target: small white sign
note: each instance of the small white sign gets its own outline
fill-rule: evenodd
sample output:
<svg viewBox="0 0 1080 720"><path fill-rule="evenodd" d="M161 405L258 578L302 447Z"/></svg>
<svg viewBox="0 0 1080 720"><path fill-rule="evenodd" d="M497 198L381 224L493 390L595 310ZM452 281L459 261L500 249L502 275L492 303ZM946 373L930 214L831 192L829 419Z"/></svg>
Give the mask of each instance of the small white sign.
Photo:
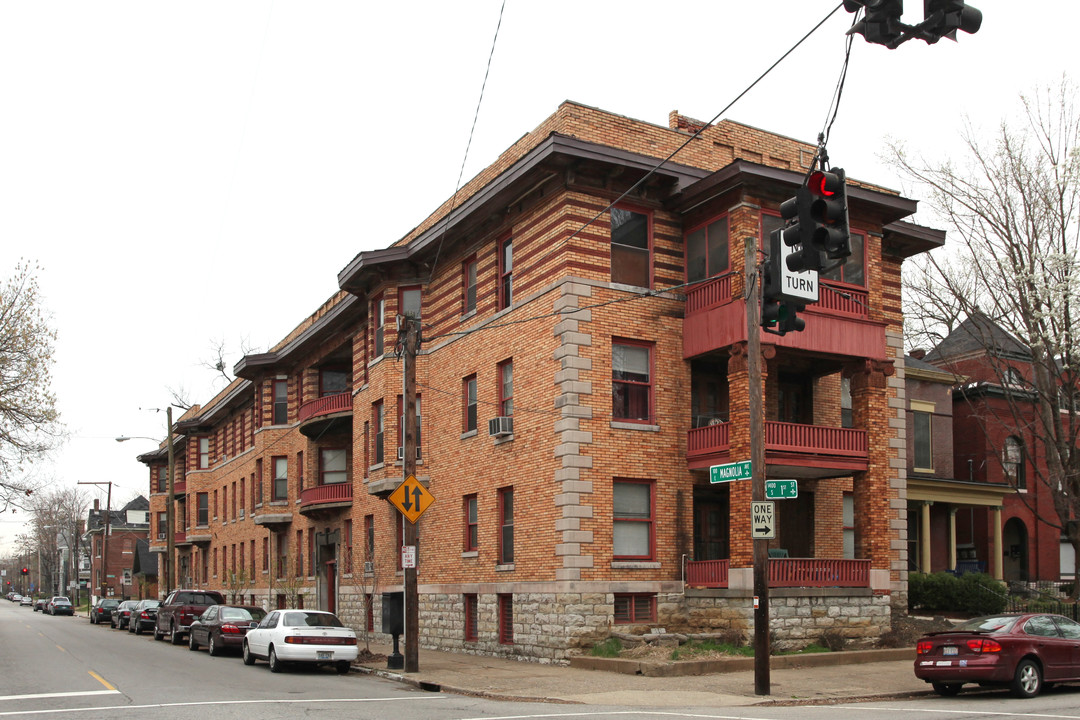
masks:
<svg viewBox="0 0 1080 720"><path fill-rule="evenodd" d="M401 563L403 569L412 569L416 568L416 546L402 546L401 551Z"/></svg>
<svg viewBox="0 0 1080 720"><path fill-rule="evenodd" d="M775 503L772 501L756 501L751 503L752 523L752 539L775 539L775 520L774 513Z"/></svg>

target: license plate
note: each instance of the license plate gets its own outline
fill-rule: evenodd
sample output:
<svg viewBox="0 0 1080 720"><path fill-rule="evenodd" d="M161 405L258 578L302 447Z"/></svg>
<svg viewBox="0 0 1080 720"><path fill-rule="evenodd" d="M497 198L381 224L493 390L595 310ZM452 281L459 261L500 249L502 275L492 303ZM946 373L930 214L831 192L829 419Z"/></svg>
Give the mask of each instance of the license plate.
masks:
<svg viewBox="0 0 1080 720"><path fill-rule="evenodd" d="M317 651L317 660L331 660L334 654L330 651Z"/></svg>
<svg viewBox="0 0 1080 720"><path fill-rule="evenodd" d="M958 654L958 648L955 646L944 646L942 649L942 654L948 656L954 656Z"/></svg>

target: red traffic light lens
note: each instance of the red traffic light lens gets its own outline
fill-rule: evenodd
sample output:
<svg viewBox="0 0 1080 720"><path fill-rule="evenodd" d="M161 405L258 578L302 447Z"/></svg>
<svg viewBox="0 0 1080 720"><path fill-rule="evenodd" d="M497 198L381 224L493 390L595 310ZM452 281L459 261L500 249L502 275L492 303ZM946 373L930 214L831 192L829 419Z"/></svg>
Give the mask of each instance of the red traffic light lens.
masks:
<svg viewBox="0 0 1080 720"><path fill-rule="evenodd" d="M819 171L812 174L809 179L807 185L811 192L816 195L826 197L831 197L837 193L842 183L838 175L828 172Z"/></svg>

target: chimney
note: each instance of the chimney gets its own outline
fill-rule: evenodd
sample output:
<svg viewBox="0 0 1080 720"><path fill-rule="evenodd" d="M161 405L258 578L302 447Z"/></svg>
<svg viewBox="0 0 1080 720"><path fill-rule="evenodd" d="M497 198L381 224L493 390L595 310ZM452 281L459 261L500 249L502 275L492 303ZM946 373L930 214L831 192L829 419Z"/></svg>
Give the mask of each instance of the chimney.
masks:
<svg viewBox="0 0 1080 720"><path fill-rule="evenodd" d="M922 348L918 348L912 350L909 354L912 358L916 359L921 360L925 357L927 351Z"/></svg>
<svg viewBox="0 0 1080 720"><path fill-rule="evenodd" d="M94 499L93 505L93 509L95 512L99 512L99 501L98 499Z"/></svg>

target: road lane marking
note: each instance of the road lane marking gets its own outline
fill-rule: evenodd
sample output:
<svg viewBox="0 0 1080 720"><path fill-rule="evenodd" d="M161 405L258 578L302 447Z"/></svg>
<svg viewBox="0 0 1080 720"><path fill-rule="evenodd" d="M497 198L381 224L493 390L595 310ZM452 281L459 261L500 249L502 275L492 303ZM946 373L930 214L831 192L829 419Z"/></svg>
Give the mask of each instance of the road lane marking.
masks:
<svg viewBox="0 0 1080 720"><path fill-rule="evenodd" d="M885 707L857 706L853 705L849 706L834 705L829 709L858 710L864 711L868 710L913 713L934 713L944 715L974 715L996 717L1011 717L1038 718L1056 720L1077 720L1077 715L1064 715L1045 713L1017 712L1006 712L983 710L958 710L938 708Z"/></svg>
<svg viewBox="0 0 1080 720"><path fill-rule="evenodd" d="M118 690L108 682L100 675L93 671L88 671L89 674L107 688L112 691L118 692Z"/></svg>
<svg viewBox="0 0 1080 720"><path fill-rule="evenodd" d="M438 700L446 697L441 695L425 694L424 696L403 698L352 698L330 699L306 699L246 700L163 703L136 705L66 708L10 711L0 712L0 717L9 717L33 715L60 714L128 710L139 710L222 705L312 704L393 702ZM70 695L92 695L107 694L109 691L95 691L84 693L70 693ZM14 698L55 697L65 694L26 696L10 696ZM0 697L0 701L12 698Z"/></svg>
<svg viewBox="0 0 1080 720"><path fill-rule="evenodd" d="M58 649L62 652L67 652L62 646L56 645L57 649Z"/></svg>
<svg viewBox="0 0 1080 720"><path fill-rule="evenodd" d="M35 699L69 697L92 696L114 694L119 694L119 690L111 690L85 691L78 691L51 693L44 693L17 695L0 696L0 702L12 700Z"/></svg>

